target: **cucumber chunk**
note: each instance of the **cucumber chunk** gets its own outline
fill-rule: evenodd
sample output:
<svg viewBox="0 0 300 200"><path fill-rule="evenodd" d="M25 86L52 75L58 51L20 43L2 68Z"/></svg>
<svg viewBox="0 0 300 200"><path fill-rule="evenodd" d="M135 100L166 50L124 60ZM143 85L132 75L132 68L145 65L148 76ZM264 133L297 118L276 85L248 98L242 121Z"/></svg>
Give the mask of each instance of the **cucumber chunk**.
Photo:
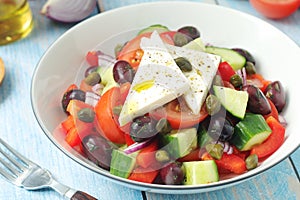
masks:
<svg viewBox="0 0 300 200"><path fill-rule="evenodd" d="M197 129L195 128L190 128L188 129L174 130L169 134L165 135L163 139L165 145L164 148L167 152L168 151L171 156L176 159L184 156L188 154L193 150L197 148Z"/></svg>
<svg viewBox="0 0 300 200"><path fill-rule="evenodd" d="M153 25L152 25L139 31L138 34L138 35L143 34L149 32L157 31L159 33L170 31L169 30L167 27L160 24L155 24Z"/></svg>
<svg viewBox="0 0 300 200"><path fill-rule="evenodd" d="M228 48L217 47L213 46L207 46L206 48L206 52L208 53L215 54L221 56L221 57L223 61L227 61L232 67L234 70L238 70L243 68L245 66L246 62L246 58L240 54L233 50Z"/></svg>
<svg viewBox="0 0 300 200"><path fill-rule="evenodd" d="M197 38L191 41L187 44L182 47L185 48L198 51L204 52L206 47L205 46L202 40L200 39L202 38Z"/></svg>
<svg viewBox="0 0 300 200"><path fill-rule="evenodd" d="M217 166L214 160L207 160L205 161L197 161L187 162L183 162L183 166L185 170L185 176L184 183L185 185L189 185L206 184L219 181L219 176Z"/></svg>
<svg viewBox="0 0 300 200"><path fill-rule="evenodd" d="M117 176L124 178L128 178L134 168L136 162L136 158L130 154L126 154L120 150L114 149L112 153L112 156L110 168L110 173Z"/></svg>
<svg viewBox="0 0 300 200"><path fill-rule="evenodd" d="M262 115L258 114L248 113L246 113L244 119L237 124L234 129L234 133L231 139L231 144L235 145L239 150L244 151L250 150L253 146L260 144L266 140L271 133L272 132Z"/></svg>
<svg viewBox="0 0 300 200"><path fill-rule="evenodd" d="M225 87L213 85L213 90L216 96L217 96L221 103L227 111L231 113L232 115L241 119L243 119L246 111L248 100L248 93L245 91L240 91L233 89Z"/></svg>

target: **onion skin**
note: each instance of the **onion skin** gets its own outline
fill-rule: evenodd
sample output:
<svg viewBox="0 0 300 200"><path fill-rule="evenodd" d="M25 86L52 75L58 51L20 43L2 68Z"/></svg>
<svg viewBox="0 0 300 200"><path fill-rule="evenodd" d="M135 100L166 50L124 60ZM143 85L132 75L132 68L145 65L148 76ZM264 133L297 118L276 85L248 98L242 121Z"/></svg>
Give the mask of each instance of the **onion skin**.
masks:
<svg viewBox="0 0 300 200"><path fill-rule="evenodd" d="M61 22L69 23L76 22L80 21L86 18L95 10L96 6L96 0L48 0L44 5L40 12L42 14L53 20Z"/></svg>

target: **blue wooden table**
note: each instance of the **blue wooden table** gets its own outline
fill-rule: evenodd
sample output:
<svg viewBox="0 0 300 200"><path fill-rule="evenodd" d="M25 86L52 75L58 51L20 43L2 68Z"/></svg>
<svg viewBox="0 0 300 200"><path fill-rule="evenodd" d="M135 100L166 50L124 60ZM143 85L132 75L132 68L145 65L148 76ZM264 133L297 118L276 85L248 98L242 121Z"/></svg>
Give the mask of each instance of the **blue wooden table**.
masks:
<svg viewBox="0 0 300 200"><path fill-rule="evenodd" d="M65 184L89 193L97 198L105 200L124 199L163 200L180 199L247 199L251 200L272 199L300 199L300 185L299 181L300 167L300 148L289 157L271 169L254 178L235 186L213 192L189 195L166 195L143 192L127 188L111 182L81 166L69 158L53 145L43 133L36 121L31 108L30 95L30 89L31 79L34 70L40 58L47 49L54 41L74 24L62 24L54 22L39 14L39 11L46 0L30 0L30 5L34 15L35 26L33 31L27 38L5 46L0 46L0 56L5 62L7 74L3 83L0 88L0 137L8 142L19 151L39 164L53 172L54 176ZM258 17L272 24L277 27L285 33L300 46L300 10L289 17L281 20L271 20L263 17L254 10L247 0L194 0L194 2L204 2L232 8ZM46 190L31 192L14 186L0 177L0 200L11 200L20 199L24 200L45 199L58 200L63 198L51 190ZM104 11L131 4L153 1L139 0L104 0L101 9Z"/></svg>

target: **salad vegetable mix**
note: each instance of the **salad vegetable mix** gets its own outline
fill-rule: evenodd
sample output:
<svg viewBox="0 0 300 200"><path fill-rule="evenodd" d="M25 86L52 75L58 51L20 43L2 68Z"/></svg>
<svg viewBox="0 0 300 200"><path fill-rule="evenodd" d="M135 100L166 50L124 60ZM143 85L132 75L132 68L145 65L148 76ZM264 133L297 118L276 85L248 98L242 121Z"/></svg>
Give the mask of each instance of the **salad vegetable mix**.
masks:
<svg viewBox="0 0 300 200"><path fill-rule="evenodd" d="M286 94L280 81L267 80L257 72L255 59L250 52L242 48L231 48L207 45L201 39L199 30L193 26L185 26L175 31L161 25L152 25L142 30L131 40L115 48L115 56L108 55L99 50L91 50L85 55L87 66L80 84L71 83L64 93L62 99L62 106L67 118L59 125L65 134L65 140L68 144L101 168L109 170L111 174L128 179L142 182L159 184L186 185L206 184L219 181L229 173L240 174L256 168L265 159L276 151L284 141L286 123L281 113L286 103Z"/></svg>

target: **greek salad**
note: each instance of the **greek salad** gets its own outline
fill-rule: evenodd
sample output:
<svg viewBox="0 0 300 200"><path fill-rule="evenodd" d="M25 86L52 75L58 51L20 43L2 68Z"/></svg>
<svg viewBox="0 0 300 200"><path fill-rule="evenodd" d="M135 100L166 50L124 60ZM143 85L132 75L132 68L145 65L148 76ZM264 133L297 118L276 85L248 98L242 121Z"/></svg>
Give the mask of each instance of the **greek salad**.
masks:
<svg viewBox="0 0 300 200"><path fill-rule="evenodd" d="M115 47L115 55L109 55L100 50L92 50L87 53L85 59L87 65L80 84L71 83L62 96L61 104L66 117L60 124L68 144L98 166L109 171L113 175L128 179L147 183L175 185L188 185L207 184L219 181L228 174L242 174L259 166L261 162L275 152L284 143L286 122L281 114L286 104L286 95L282 83L277 80L267 80L259 72L255 58L248 50L241 48L232 48L217 46L203 42L199 30L193 26L183 26L177 30L171 30L166 26L155 24L140 30L134 38Z"/></svg>

